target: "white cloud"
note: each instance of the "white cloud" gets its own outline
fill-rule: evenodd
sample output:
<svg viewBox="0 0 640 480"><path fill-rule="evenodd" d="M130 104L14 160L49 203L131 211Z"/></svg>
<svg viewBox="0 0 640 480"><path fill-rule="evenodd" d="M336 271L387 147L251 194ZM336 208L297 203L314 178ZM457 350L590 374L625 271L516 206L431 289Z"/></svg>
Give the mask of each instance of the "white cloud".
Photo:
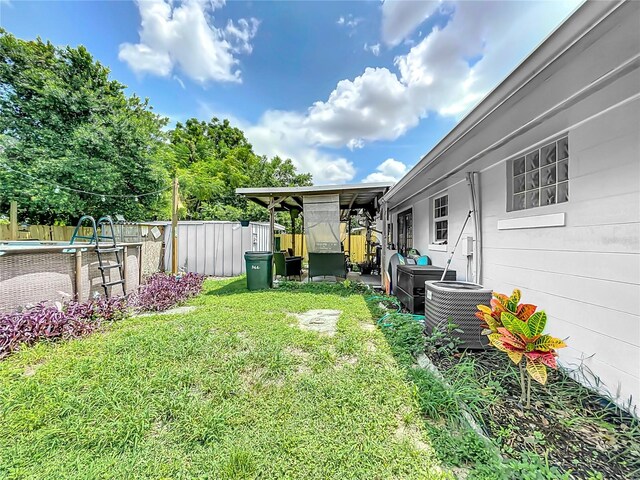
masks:
<svg viewBox="0 0 640 480"><path fill-rule="evenodd" d="M231 37L235 37L238 43L238 45L233 48L233 51L240 53L245 53L249 54L252 52L253 48L250 42L256 34L260 23L256 18L251 18L248 20L241 18L235 26L233 22L230 18L224 31Z"/></svg>
<svg viewBox="0 0 640 480"><path fill-rule="evenodd" d="M358 17L354 17L351 13L346 16L340 16L336 22L337 25L342 26L348 27L352 34L355 29L364 19Z"/></svg>
<svg viewBox="0 0 640 480"><path fill-rule="evenodd" d="M277 155L283 158L290 158L299 172L312 173L314 184L341 184L351 181L356 174L356 170L352 162L341 156L321 149L310 139L311 133L304 125L304 115L296 112L273 110L266 111L257 122L253 124L228 113L218 111L205 102L199 102L199 116L206 118L227 118L231 123L244 131L246 136L257 154L272 157Z"/></svg>
<svg viewBox="0 0 640 480"><path fill-rule="evenodd" d="M375 56L379 56L381 47L380 43L379 43L372 45L368 45L366 42L364 45L364 49L365 51L369 51Z"/></svg>
<svg viewBox="0 0 640 480"><path fill-rule="evenodd" d="M270 156L278 155L283 158L291 158L298 170L311 173L315 184L345 183L352 180L356 173L353 164L343 157L321 150L312 139L312 133L305 125L305 120L303 115L293 112L272 110L264 113L256 125L245 126L243 129L257 153Z"/></svg>
<svg viewBox="0 0 640 480"><path fill-rule="evenodd" d="M405 37L411 33L433 13L437 9L441 2L421 0L417 1L409 0L384 0L382 7L382 38L386 44L394 46L400 43Z"/></svg>
<svg viewBox="0 0 640 480"><path fill-rule="evenodd" d="M407 129L416 125L419 120L420 109L413 105L407 93L407 87L398 79L397 75L386 68L367 68L363 74L353 80L341 80L325 102L316 102L308 111L304 123L311 133L311 139L314 143L328 146L357 148L362 147L365 141L392 140L404 133Z"/></svg>
<svg viewBox="0 0 640 480"><path fill-rule="evenodd" d="M389 158L376 167L376 171L370 174L362 180L363 183L386 182L397 182L409 171L409 167L402 162L399 161L392 158Z"/></svg>
<svg viewBox="0 0 640 480"><path fill-rule="evenodd" d="M395 58L396 73L386 68L366 68L362 74L352 80L341 80L326 101L317 101L308 111L304 119L304 126L308 128L310 141L317 145L336 147L360 148L367 142L379 140L395 140L432 111L444 116L460 117L467 112L519 62L570 10L572 5L567 3L531 2L463 2L446 5L452 16L444 27L431 30L406 54ZM410 2L418 11L416 16L425 11L421 5ZM480 58L476 63L469 62L469 58Z"/></svg>
<svg viewBox="0 0 640 480"><path fill-rule="evenodd" d="M149 73L160 76L169 76L176 68L197 82L204 84L212 81L231 82L241 82L241 74L235 53L251 53L252 49L251 41L256 34L259 22L255 19L239 19L236 24L230 19L224 29L215 27L212 15L215 9L224 5L224 1L185 0L181 3L174 3L170 0L160 1L138 1L137 5L141 16L140 42L136 44L124 43L120 45L119 59L127 63L132 70L139 74Z"/></svg>
<svg viewBox="0 0 640 480"><path fill-rule="evenodd" d="M340 80L326 100L316 102L305 111L266 111L256 124L239 124L259 153L291 158L299 170L312 173L316 183L340 183L352 180L356 172L352 162L326 148L361 148L368 142L396 139L415 126L432 111L443 116L461 117L491 89L569 13L573 4L558 2L463 2L446 5L452 16L444 27L424 32L424 37L405 54L395 58L395 68L367 68L357 78ZM400 178L406 171L401 162L389 158L366 177L367 181L387 181ZM416 17L424 16L423 6L411 2L417 10Z"/></svg>
<svg viewBox="0 0 640 480"><path fill-rule="evenodd" d="M174 74L172 78L180 85L183 90L187 88L186 87L184 83L181 78Z"/></svg>

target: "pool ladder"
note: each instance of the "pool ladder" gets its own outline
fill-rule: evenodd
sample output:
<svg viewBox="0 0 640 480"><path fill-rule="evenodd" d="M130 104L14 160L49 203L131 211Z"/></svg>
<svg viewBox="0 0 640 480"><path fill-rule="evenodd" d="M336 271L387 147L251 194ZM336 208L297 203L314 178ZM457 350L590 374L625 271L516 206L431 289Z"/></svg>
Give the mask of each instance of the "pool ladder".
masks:
<svg viewBox="0 0 640 480"><path fill-rule="evenodd" d="M100 270L102 282L101 285L103 287L106 298L110 298L111 288L117 285L122 285L123 295L126 294L125 285L125 280L123 266L123 247L117 245L114 226L111 216L100 217L97 223L91 215L84 215L80 219L74 231L70 241L70 245L74 244L77 238L85 240L90 244L94 244L98 260L98 269ZM117 268L119 272L119 280L111 280L111 274L107 280L105 272ZM90 224L88 226L92 231L91 235L80 235L80 228L86 223ZM115 263L105 262L104 255L109 255L111 254L115 255ZM100 233L98 233L98 227L100 227Z"/></svg>

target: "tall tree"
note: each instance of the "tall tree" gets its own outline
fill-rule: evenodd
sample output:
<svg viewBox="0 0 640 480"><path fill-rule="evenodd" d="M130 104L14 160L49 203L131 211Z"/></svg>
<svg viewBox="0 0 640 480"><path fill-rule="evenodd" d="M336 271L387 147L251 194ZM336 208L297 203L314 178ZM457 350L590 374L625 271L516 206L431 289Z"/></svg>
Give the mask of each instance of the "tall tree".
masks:
<svg viewBox="0 0 640 480"><path fill-rule="evenodd" d="M283 160L277 156L271 159L255 154L252 147L241 130L232 126L227 119L222 121L214 117L208 123L193 118L188 120L184 124L178 123L170 135L173 151L173 163L167 167L176 173L180 179L183 210L187 218L205 220L236 220L241 219L268 220L267 210L235 194L235 188L242 187L296 186L311 185L311 174L297 174L295 167L290 159Z"/></svg>
<svg viewBox="0 0 640 480"><path fill-rule="evenodd" d="M109 78L109 69L94 60L85 48L57 47L41 40L23 41L0 29L0 197L0 211L7 211L10 200L19 200L21 216L42 223L74 223L83 214L120 213L132 220L154 218L166 209L168 194L133 197L137 195L160 190L170 184L166 170L158 158L170 157L162 128L168 120L153 113L148 101L135 96L126 97L123 84ZM96 196L68 190L63 187L105 194ZM133 195L128 198L116 198L109 195Z"/></svg>

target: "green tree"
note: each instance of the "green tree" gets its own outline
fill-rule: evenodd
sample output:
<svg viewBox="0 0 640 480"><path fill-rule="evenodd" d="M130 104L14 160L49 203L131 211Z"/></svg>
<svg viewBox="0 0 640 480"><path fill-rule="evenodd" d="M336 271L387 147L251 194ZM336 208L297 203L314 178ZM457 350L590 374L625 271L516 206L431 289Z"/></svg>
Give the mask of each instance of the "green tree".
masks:
<svg viewBox="0 0 640 480"><path fill-rule="evenodd" d="M21 218L28 217L33 223L75 223L82 214L102 215L119 213L132 220L157 218L158 214L166 212L169 193L141 196L136 200L135 195L161 190L171 183L164 165L172 155L162 129L168 121L154 113L148 101L135 96L126 97L123 84L109 78L109 69L94 60L85 48L59 48L43 40L23 41L0 29L0 195L0 211L6 211L11 200L18 200ZM70 191L55 185L104 194L96 196ZM115 198L108 195L133 195L129 198Z"/></svg>
<svg viewBox="0 0 640 480"><path fill-rule="evenodd" d="M268 220L267 210L235 194L235 189L241 187L263 187L312 185L311 174L298 174L290 158L285 160L277 156L271 159L255 154L252 147L241 130L232 126L227 119L221 121L214 117L208 122L200 121L194 118L188 120L183 124L179 122L170 134L173 156L167 168L179 177L184 218L204 220L237 220L241 219Z"/></svg>

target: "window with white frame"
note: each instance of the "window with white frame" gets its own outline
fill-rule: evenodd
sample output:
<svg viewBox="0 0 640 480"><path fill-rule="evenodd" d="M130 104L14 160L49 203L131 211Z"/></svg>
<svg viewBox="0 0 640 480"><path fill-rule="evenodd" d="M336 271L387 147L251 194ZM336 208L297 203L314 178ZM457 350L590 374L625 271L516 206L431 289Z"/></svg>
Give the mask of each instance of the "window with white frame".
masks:
<svg viewBox="0 0 640 480"><path fill-rule="evenodd" d="M511 160L511 178L508 203L508 211L515 211L528 209L560 203L567 202L569 198L569 188L568 184L569 174L569 149L568 138L566 136L532 151L521 157Z"/></svg>
<svg viewBox="0 0 640 480"><path fill-rule="evenodd" d="M413 247L413 219L412 210L410 209L397 215L398 229L398 242L397 249L402 255L406 255L407 251Z"/></svg>
<svg viewBox="0 0 640 480"><path fill-rule="evenodd" d="M434 244L446 245L448 240L448 195L446 194L434 198L433 203L433 230L434 234L433 239Z"/></svg>

